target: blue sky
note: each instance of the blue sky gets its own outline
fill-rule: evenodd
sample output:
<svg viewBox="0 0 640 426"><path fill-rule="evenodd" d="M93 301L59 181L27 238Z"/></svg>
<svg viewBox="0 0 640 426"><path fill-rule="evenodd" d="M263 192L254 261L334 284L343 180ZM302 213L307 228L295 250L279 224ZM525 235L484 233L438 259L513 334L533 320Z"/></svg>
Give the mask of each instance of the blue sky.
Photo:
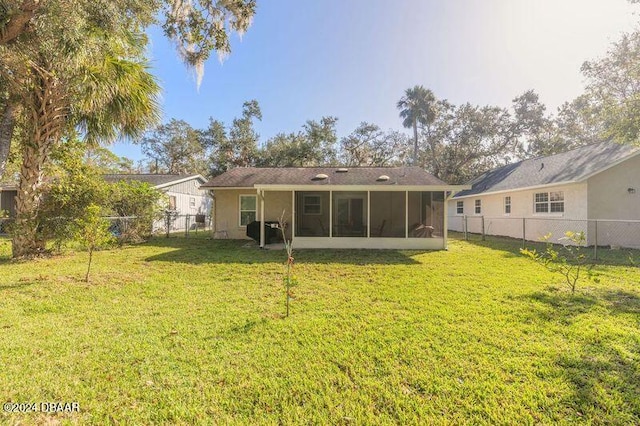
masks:
<svg viewBox="0 0 640 426"><path fill-rule="evenodd" d="M329 115L338 117L338 137L346 136L362 121L372 122L386 129L402 129L395 104L406 88L419 84L431 89L437 96L453 102L509 106L512 99L528 89L535 89L551 110L581 93L583 81L578 69L584 60L601 56L622 33L633 29L639 17L625 0L287 0L258 0L258 8L253 25L241 40L235 34L232 44L232 54L221 64L215 56L206 63L204 79L198 91L193 73L184 67L171 45L157 29L150 29L152 66L163 88L162 103L164 121L174 118L183 119L196 128L206 128L210 116L228 123L240 113L244 100L258 99L264 118L256 127L263 142L277 133L299 130L306 120ZM137 160L142 158L139 146L127 143L112 145L113 152Z"/></svg>

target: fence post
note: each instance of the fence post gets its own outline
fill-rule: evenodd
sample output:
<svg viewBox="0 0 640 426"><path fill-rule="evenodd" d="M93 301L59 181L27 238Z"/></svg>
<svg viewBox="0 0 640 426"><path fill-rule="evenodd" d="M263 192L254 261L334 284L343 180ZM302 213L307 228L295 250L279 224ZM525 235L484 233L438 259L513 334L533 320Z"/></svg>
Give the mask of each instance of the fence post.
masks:
<svg viewBox="0 0 640 426"><path fill-rule="evenodd" d="M485 215L481 216L481 231L482 241L485 241L485 220L484 216Z"/></svg>
<svg viewBox="0 0 640 426"><path fill-rule="evenodd" d="M598 222L599 221L595 220L594 239L594 256L595 260L598 260Z"/></svg>
<svg viewBox="0 0 640 426"><path fill-rule="evenodd" d="M468 241L468 220L467 215L464 215L463 218L464 224L463 222L464 236L465 241Z"/></svg>
<svg viewBox="0 0 640 426"><path fill-rule="evenodd" d="M522 223L522 246L523 250L525 248L526 240L526 220L523 216Z"/></svg>
<svg viewBox="0 0 640 426"><path fill-rule="evenodd" d="M169 238L170 232L170 226L171 224L170 215L169 211L166 211L165 214L166 232L166 238Z"/></svg>
<svg viewBox="0 0 640 426"><path fill-rule="evenodd" d="M185 237L188 237L189 225L189 214L185 215Z"/></svg>

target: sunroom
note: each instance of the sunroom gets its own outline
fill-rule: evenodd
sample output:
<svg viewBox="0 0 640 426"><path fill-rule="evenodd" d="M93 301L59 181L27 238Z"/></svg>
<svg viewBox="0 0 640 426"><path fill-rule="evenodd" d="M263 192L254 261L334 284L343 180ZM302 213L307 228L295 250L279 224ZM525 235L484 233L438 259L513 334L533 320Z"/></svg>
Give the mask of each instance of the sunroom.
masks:
<svg viewBox="0 0 640 426"><path fill-rule="evenodd" d="M329 168L235 169L215 178L204 186L214 190L214 226L228 224L237 214L239 226L231 233L240 238L242 227L260 221L259 243L262 248L269 242L266 233L274 222L283 222L287 236L297 248L440 249L447 248L446 199L454 192L464 188L460 186L448 185L417 167L397 167L393 168Z"/></svg>

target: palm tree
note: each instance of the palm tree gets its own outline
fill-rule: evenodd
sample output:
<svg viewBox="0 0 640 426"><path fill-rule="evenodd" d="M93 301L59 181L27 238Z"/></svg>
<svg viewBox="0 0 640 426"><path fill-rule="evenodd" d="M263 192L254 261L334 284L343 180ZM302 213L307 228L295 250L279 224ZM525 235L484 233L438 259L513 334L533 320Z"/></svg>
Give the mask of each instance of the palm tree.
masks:
<svg viewBox="0 0 640 426"><path fill-rule="evenodd" d="M413 164L417 166L418 140L418 124L425 125L431 124L435 119L435 106L436 100L435 96L431 90L427 89L421 85L417 85L412 88L406 89L405 94L397 103L397 107L400 111L400 117L403 118L403 126L406 128L413 128L414 138L414 145Z"/></svg>
<svg viewBox="0 0 640 426"><path fill-rule="evenodd" d="M148 71L144 55L144 38L126 31L119 34L88 34L83 40L84 48L66 57L38 49L28 56L16 55L22 65L15 68L18 72L14 84L25 81L29 84L21 93L20 106L25 115L25 129L21 146L22 161L16 206L16 219L12 237L14 258L36 254L44 249L44 242L39 235L38 217L45 166L50 155L62 141L64 137L79 131L88 143L113 140L117 136L136 137L159 118L157 97L160 89L154 78Z"/></svg>

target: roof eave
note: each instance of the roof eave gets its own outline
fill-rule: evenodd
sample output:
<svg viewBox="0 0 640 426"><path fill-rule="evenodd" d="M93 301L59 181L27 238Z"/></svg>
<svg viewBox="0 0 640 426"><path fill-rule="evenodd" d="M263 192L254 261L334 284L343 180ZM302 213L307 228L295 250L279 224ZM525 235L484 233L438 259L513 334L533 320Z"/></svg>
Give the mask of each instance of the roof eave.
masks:
<svg viewBox="0 0 640 426"><path fill-rule="evenodd" d="M186 177L168 182L161 184L155 185L153 186L157 189L161 189L170 186L185 182L191 180L195 178L199 179L201 182L206 183L206 179L201 175L199 174L195 174Z"/></svg>
<svg viewBox="0 0 640 426"><path fill-rule="evenodd" d="M459 191L472 188L468 185L450 185L444 184L428 185L405 185L389 184L367 185L345 185L323 184L299 184L295 185L285 184L255 184L254 188L262 190L282 191L293 190L320 191L320 190L327 191L331 190L342 191L416 191L424 190L427 191Z"/></svg>

